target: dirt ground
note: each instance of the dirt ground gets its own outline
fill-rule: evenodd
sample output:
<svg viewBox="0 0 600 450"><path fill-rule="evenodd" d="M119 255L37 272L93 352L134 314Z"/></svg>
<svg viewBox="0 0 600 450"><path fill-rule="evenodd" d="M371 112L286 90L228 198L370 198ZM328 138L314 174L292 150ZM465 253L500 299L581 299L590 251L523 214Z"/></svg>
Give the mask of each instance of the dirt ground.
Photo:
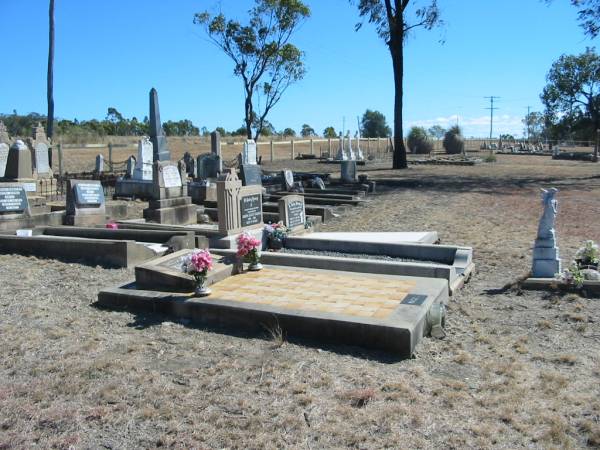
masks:
<svg viewBox="0 0 600 450"><path fill-rule="evenodd" d="M108 270L20 256L0 256L0 448L256 448L582 448L600 446L600 313L597 299L502 288L528 271L541 206L540 187L557 186L560 209L557 227L563 261L568 262L584 239L600 240L600 169L591 163L555 161L543 157L499 156L496 163L465 167L419 166L395 173L380 166L367 166L370 178L389 182L367 204L324 226L325 231L438 231L443 242L473 246L477 271L471 282L450 301L446 339L424 339L413 359L398 362L382 354L346 347L323 347L314 342L280 340L277 335L247 336L239 330L197 328L159 316L100 310L93 306L98 290L133 278L133 270ZM322 164L287 162L298 170L324 170Z"/></svg>

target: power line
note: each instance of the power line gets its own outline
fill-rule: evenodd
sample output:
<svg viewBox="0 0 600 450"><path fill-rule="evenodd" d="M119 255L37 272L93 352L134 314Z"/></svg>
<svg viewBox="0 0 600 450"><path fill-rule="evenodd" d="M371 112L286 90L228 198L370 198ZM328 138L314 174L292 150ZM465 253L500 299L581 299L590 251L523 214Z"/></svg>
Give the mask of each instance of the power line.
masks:
<svg viewBox="0 0 600 450"><path fill-rule="evenodd" d="M490 140L492 139L493 133L493 112L498 109L500 108L494 107L494 103L495 99L498 99L502 97L494 96L490 96L488 97L483 97L485 98L489 98L490 100L490 107L485 109L490 109Z"/></svg>

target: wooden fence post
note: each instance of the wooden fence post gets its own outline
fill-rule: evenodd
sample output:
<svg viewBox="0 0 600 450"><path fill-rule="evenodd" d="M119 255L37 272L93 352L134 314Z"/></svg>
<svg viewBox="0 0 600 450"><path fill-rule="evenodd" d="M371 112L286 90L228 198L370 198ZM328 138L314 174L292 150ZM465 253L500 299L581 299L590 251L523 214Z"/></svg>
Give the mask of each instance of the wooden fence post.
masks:
<svg viewBox="0 0 600 450"><path fill-rule="evenodd" d="M314 144L313 139L310 139L310 154L313 155L314 155Z"/></svg>
<svg viewBox="0 0 600 450"><path fill-rule="evenodd" d="M295 158L295 146L294 139L291 139L291 159L294 160Z"/></svg>
<svg viewBox="0 0 600 450"><path fill-rule="evenodd" d="M57 148L58 158L59 174L62 178L63 174L63 160L62 147L62 143L58 143Z"/></svg>
<svg viewBox="0 0 600 450"><path fill-rule="evenodd" d="M330 138L328 138L328 146L329 158L332 158L332 139Z"/></svg>
<svg viewBox="0 0 600 450"><path fill-rule="evenodd" d="M270 159L272 163L274 160L274 144L272 139L270 142Z"/></svg>
<svg viewBox="0 0 600 450"><path fill-rule="evenodd" d="M109 155L108 160L109 169L112 174L113 170L113 146L111 142L109 142L108 147L108 151Z"/></svg>

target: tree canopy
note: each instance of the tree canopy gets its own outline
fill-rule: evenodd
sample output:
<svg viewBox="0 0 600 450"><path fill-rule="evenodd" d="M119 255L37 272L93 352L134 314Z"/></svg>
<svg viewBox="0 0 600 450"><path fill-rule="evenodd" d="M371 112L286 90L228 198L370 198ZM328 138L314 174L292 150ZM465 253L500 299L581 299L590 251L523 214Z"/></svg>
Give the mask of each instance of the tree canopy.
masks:
<svg viewBox="0 0 600 450"><path fill-rule="evenodd" d="M324 139L325 138L334 138L338 137L337 133L334 127L332 126L328 126L330 127L325 128L323 132Z"/></svg>
<svg viewBox="0 0 600 450"><path fill-rule="evenodd" d="M307 124L303 124L302 127L301 132L301 136L304 137L308 137L316 135L315 131L311 126Z"/></svg>
<svg viewBox="0 0 600 450"><path fill-rule="evenodd" d="M256 0L255 5L248 13L248 24L243 24L236 20L228 19L221 13L213 15L206 11L195 14L194 23L204 26L208 36L234 63L234 74L242 79L244 87L244 119L247 137L256 139L260 136L267 116L290 85L302 79L305 74L304 53L289 41L298 27L310 14L310 8L300 0Z"/></svg>
<svg viewBox="0 0 600 450"><path fill-rule="evenodd" d="M566 128L575 128L587 130L581 138L593 139L596 131L600 126L600 57L594 49L588 48L584 53L577 55L562 55L552 66L546 77L547 84L542 93L541 99L546 108L546 116L550 123L560 128L560 123L570 125Z"/></svg>
<svg viewBox="0 0 600 450"><path fill-rule="evenodd" d="M385 116L380 112L367 109L363 115L361 121L361 135L366 138L387 137L391 136L391 129L387 124Z"/></svg>

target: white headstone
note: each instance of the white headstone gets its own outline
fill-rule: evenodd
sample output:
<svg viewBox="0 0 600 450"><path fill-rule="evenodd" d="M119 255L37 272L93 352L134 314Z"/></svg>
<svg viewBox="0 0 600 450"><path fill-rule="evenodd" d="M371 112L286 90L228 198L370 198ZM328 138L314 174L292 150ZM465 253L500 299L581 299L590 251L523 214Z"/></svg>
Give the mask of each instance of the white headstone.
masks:
<svg viewBox="0 0 600 450"><path fill-rule="evenodd" d="M164 187L167 188L181 187L182 185L181 177L179 169L173 165L168 165L163 167L163 171Z"/></svg>
<svg viewBox="0 0 600 450"><path fill-rule="evenodd" d="M41 175L43 174L47 174L50 172L48 150L48 146L44 142L40 143L35 143L35 160L37 173Z"/></svg>
<svg viewBox="0 0 600 450"><path fill-rule="evenodd" d="M136 164L133 175L133 179L142 180L153 180L153 145L148 137L144 136L138 143L138 156L136 159Z"/></svg>
<svg viewBox="0 0 600 450"><path fill-rule="evenodd" d="M0 178L4 177L8 156L9 150L9 146L5 143L0 143Z"/></svg>
<svg viewBox="0 0 600 450"><path fill-rule="evenodd" d="M98 156L97 154L96 161L95 172L98 173L103 173L104 171L104 159L103 155L99 154Z"/></svg>
<svg viewBox="0 0 600 450"><path fill-rule="evenodd" d="M290 190L294 185L294 180L293 173L290 169L286 169L282 172L284 172L284 179L286 186L286 190Z"/></svg>
<svg viewBox="0 0 600 450"><path fill-rule="evenodd" d="M246 140L242 154L242 164L257 164L257 148L255 140Z"/></svg>

